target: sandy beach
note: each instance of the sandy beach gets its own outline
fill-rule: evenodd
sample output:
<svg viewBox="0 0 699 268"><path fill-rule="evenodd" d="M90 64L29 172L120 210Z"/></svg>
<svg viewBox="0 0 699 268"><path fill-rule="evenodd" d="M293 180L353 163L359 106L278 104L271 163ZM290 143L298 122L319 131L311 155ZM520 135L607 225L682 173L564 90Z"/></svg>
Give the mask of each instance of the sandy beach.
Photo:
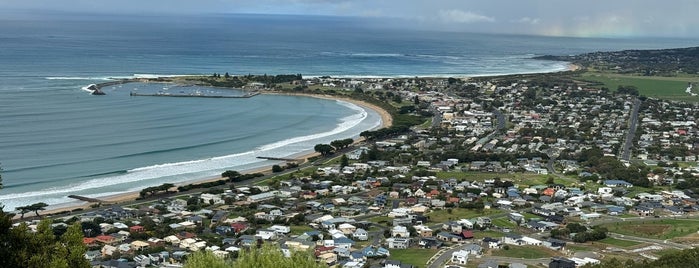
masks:
<svg viewBox="0 0 699 268"><path fill-rule="evenodd" d="M333 100L337 100L349 102L366 109L371 109L378 113L381 118L381 124L380 128L384 128L392 126L393 119L389 112L376 105L363 101L348 98L329 95L323 95L296 93L288 93L266 92L263 94L269 94L288 95L301 96ZM136 200L139 196L140 191L136 191L113 195L96 197L104 202L103 206L107 206L110 204L117 204ZM88 209L91 203L81 203L79 204L72 204L65 206L59 206L54 208L50 207L46 210L41 212L40 215L44 215L57 214L78 209ZM215 181L225 179L222 177L210 177L179 183L175 186L180 186L190 184L195 184ZM312 151L312 148L309 148L309 152L300 154L293 157L301 163L305 162L310 158L320 154ZM267 166L261 168L239 171L244 174L257 173L272 174L272 166ZM25 215L27 218L35 215L31 212ZM19 220L19 214L14 218ZM361 138L356 140L361 141Z"/></svg>

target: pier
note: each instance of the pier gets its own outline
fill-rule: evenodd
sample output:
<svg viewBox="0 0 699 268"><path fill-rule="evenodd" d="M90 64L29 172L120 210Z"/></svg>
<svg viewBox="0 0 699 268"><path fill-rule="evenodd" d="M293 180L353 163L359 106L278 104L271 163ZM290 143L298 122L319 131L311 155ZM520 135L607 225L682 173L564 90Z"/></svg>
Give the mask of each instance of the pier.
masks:
<svg viewBox="0 0 699 268"><path fill-rule="evenodd" d="M82 196L74 195L70 195L67 197L74 199L87 202L94 203L105 203L105 201L99 199L86 197Z"/></svg>
<svg viewBox="0 0 699 268"><path fill-rule="evenodd" d="M142 93L130 92L130 96L137 96L160 97L184 97L207 98L250 98L260 94L260 92L253 92L242 95L232 96L234 95L217 95L195 94L180 94L158 93Z"/></svg>
<svg viewBox="0 0 699 268"><path fill-rule="evenodd" d="M270 160L283 161L292 162L296 162L299 160L297 159L289 158L285 158L271 157L257 156L256 158L261 159Z"/></svg>

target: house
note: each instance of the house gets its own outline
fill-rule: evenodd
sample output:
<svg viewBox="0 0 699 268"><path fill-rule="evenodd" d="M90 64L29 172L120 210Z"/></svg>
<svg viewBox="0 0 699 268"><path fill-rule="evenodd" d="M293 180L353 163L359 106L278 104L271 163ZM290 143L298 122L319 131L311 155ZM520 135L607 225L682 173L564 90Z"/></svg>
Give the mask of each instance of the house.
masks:
<svg viewBox="0 0 699 268"><path fill-rule="evenodd" d="M348 235L350 235L354 233L357 229L354 225L347 223L343 223L338 226L338 230L340 230L343 234Z"/></svg>
<svg viewBox="0 0 699 268"><path fill-rule="evenodd" d="M388 242L388 248L393 249L405 249L409 247L410 247L411 242L411 238L404 238L392 237L385 240Z"/></svg>
<svg viewBox="0 0 699 268"><path fill-rule="evenodd" d="M433 236L433 230L428 227L424 225L416 225L414 227L420 237L429 237Z"/></svg>
<svg viewBox="0 0 699 268"><path fill-rule="evenodd" d="M425 238L421 238L418 244L420 247L425 248L441 248L444 243L441 241L433 237L423 237Z"/></svg>
<svg viewBox="0 0 699 268"><path fill-rule="evenodd" d="M351 248L355 243L355 242L348 238L344 237L340 237L333 240L334 244L334 246L338 248L351 249Z"/></svg>
<svg viewBox="0 0 699 268"><path fill-rule="evenodd" d="M576 265L575 261L566 258L560 257L553 257L550 262L548 267L551 268L574 268L577 266Z"/></svg>
<svg viewBox="0 0 699 268"><path fill-rule="evenodd" d="M558 239L550 238L542 243L546 247L556 250L563 250L566 245L566 242Z"/></svg>
<svg viewBox="0 0 699 268"><path fill-rule="evenodd" d="M463 240L463 237L461 236L446 232L441 232L437 234L437 239L444 241L459 242Z"/></svg>
<svg viewBox="0 0 699 268"><path fill-rule="evenodd" d="M628 188L633 187L633 184L630 183L622 180L604 180L603 184L608 187L616 188L617 187L623 187Z"/></svg>
<svg viewBox="0 0 699 268"><path fill-rule="evenodd" d="M394 237L399 237L406 238L410 237L410 233L406 227L398 225L399 226L394 226L391 231L391 236Z"/></svg>
<svg viewBox="0 0 699 268"><path fill-rule="evenodd" d="M500 249L502 246L502 242L501 240L489 237L485 237L482 241L484 246L485 246L490 249Z"/></svg>
<svg viewBox="0 0 699 268"><path fill-rule="evenodd" d="M476 256L480 256L482 253L482 247L479 245L471 243L464 246L463 246L461 250L468 252L468 254Z"/></svg>
<svg viewBox="0 0 699 268"><path fill-rule="evenodd" d="M520 245L520 246L525 244L524 239L523 241L523 236L516 234L506 234L504 238L503 239L503 243L507 244L516 245Z"/></svg>
<svg viewBox="0 0 699 268"><path fill-rule="evenodd" d="M277 238L277 232L274 231L276 230L266 229L259 229L254 236L264 240L272 240Z"/></svg>
<svg viewBox="0 0 699 268"><path fill-rule="evenodd" d="M338 260L338 258L337 254L330 252L326 252L328 253L324 253L316 257L318 258L320 262L327 264L328 266L332 266L336 264Z"/></svg>
<svg viewBox="0 0 699 268"><path fill-rule="evenodd" d="M268 228L276 233L280 235L283 234L287 234L291 231L289 226L275 225L272 226Z"/></svg>
<svg viewBox="0 0 699 268"><path fill-rule="evenodd" d="M352 236L353 236L353 238L358 240L365 241L369 239L369 234L365 229L361 228L357 228L354 232Z"/></svg>
<svg viewBox="0 0 699 268"><path fill-rule="evenodd" d="M467 264L469 256L469 252L464 250L460 250L452 253L451 263L462 264Z"/></svg>
<svg viewBox="0 0 699 268"><path fill-rule="evenodd" d="M415 266L408 264L404 264L399 261L393 260L386 260L384 263L384 264L383 268L412 268Z"/></svg>
<svg viewBox="0 0 699 268"><path fill-rule="evenodd" d="M114 236L106 235L97 235L99 236L95 237L95 241L99 243L110 245L118 242L116 238Z"/></svg>

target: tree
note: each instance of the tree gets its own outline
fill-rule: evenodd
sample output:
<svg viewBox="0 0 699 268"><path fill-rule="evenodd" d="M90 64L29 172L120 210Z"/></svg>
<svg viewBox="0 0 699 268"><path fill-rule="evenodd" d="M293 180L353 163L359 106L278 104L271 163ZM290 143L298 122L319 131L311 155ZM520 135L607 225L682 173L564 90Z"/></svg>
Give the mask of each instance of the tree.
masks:
<svg viewBox="0 0 699 268"><path fill-rule="evenodd" d="M210 251L199 251L187 256L185 263L184 268L224 268L233 267L232 262L224 259L215 255Z"/></svg>
<svg viewBox="0 0 699 268"><path fill-rule="evenodd" d="M340 159L340 166L343 167L348 166L349 164L349 160L347 156L343 154L341 158Z"/></svg>
<svg viewBox="0 0 699 268"><path fill-rule="evenodd" d="M36 203L29 206L28 208L36 214L36 216L40 216L39 215L38 211L41 210L43 211L49 205L43 202L38 202L40 203Z"/></svg>
<svg viewBox="0 0 699 268"><path fill-rule="evenodd" d="M276 173L280 172L284 170L285 169L278 165L273 165L272 168L272 172Z"/></svg>
<svg viewBox="0 0 699 268"><path fill-rule="evenodd" d="M223 172L221 176L224 177L226 177L230 179L236 178L242 175L239 172L231 170L226 170L228 171Z"/></svg>
<svg viewBox="0 0 699 268"><path fill-rule="evenodd" d="M24 215L29 212L32 211L30 207L31 206L23 206L19 207L16 207L15 210L19 210L20 212L20 219L23 219Z"/></svg>
<svg viewBox="0 0 699 268"><path fill-rule="evenodd" d="M83 237L82 234L81 225L77 222L69 226L63 234L59 237L54 235L54 231L51 227L52 222L49 220L43 220L37 225L36 232L31 232L25 223L13 228L11 220L14 214L6 213L0 206L0 267L57 267L61 268L76 267L81 268L86 267L90 267L89 263L84 257L86 248L82 241Z"/></svg>
<svg viewBox="0 0 699 268"><path fill-rule="evenodd" d="M317 152L321 153L321 155L326 156L331 154L334 150L334 149L331 145L327 144L318 144L314 146L314 150Z"/></svg>
<svg viewBox="0 0 699 268"><path fill-rule="evenodd" d="M184 268L222 268L226 267L245 268L271 267L282 268L294 268L298 267L311 268L315 268L328 267L323 263L316 262L315 258L309 251L292 251L291 256L287 258L275 244L264 244L257 247L252 247L248 250L241 250L238 257L235 262L231 262L216 256L212 253L205 251L201 251L191 254L185 262Z"/></svg>

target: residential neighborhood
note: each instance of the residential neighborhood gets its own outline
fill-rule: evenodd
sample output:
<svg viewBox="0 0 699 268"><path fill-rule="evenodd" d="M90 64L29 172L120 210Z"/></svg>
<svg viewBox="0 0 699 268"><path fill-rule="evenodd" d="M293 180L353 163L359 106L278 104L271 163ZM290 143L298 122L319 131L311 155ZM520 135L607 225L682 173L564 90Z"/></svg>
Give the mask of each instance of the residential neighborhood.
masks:
<svg viewBox="0 0 699 268"><path fill-rule="evenodd" d="M324 78L297 80L294 85L319 86L340 91L358 91L380 97L397 106L401 114L430 115L427 125L385 137L366 137L350 147L331 156L257 181L230 182L194 193L159 196L129 205L107 205L70 216L53 215L54 228L80 221L89 250L85 256L96 267L181 267L188 254L199 251L211 251L217 256L234 258L240 251L264 243L272 243L288 256L295 251L307 251L330 267L578 267L614 257L654 260L660 257L659 250L692 248L698 204L696 198L699 146L696 125L699 108L695 103L678 103L621 94L568 81L553 82L512 77L461 79L448 78ZM680 222L686 226L676 233L634 233L637 224L672 226ZM37 220L28 222L30 228L36 228ZM638 118L638 124L631 124L632 118Z"/></svg>

